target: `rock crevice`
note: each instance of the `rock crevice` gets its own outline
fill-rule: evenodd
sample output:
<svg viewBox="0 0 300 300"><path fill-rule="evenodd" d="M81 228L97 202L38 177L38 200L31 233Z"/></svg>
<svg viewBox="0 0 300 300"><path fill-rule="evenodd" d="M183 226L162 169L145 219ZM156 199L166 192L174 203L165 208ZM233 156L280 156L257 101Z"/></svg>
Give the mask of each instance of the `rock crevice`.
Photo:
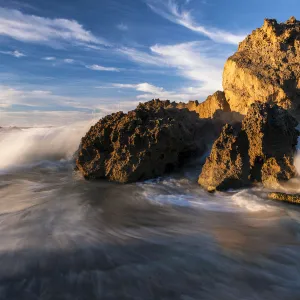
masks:
<svg viewBox="0 0 300 300"><path fill-rule="evenodd" d="M240 187L253 182L262 182L266 187L275 188L280 184L280 181L287 180L293 177L296 171L293 165L293 158L296 150L297 140L299 133L296 127L298 123L288 112L279 106L266 103L255 102L250 108L242 123L240 131L234 131L231 126L225 125L221 134L214 144L210 155L207 159L199 178L199 184L209 191Z"/></svg>

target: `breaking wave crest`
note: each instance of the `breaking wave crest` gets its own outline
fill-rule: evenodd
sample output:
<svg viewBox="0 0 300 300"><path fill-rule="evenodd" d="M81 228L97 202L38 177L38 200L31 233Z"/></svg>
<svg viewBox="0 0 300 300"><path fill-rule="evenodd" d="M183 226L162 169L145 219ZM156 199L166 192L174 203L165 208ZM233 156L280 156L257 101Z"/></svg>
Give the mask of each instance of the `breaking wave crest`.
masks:
<svg viewBox="0 0 300 300"><path fill-rule="evenodd" d="M79 145L81 137L85 134L92 124L89 122L81 122L74 124L60 127L44 128L32 128L24 129L4 130L0 131L0 170L29 165L43 161L58 161L71 159L74 153L77 149Z"/></svg>

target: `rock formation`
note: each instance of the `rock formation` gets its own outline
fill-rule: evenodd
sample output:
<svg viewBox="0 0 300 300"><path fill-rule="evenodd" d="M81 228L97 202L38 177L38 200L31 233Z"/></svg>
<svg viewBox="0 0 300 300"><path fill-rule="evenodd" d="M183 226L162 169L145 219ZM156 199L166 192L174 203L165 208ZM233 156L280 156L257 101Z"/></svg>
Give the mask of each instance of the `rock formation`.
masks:
<svg viewBox="0 0 300 300"><path fill-rule="evenodd" d="M221 134L214 144L210 155L207 159L199 178L199 184L210 191L215 189L220 190L243 185L245 185L249 182L262 182L265 186L273 188L278 186L280 181L292 178L295 174L295 169L293 166L293 157L296 150L297 140L299 133L296 129L298 122L284 109L276 105L271 105L267 103L263 103L255 102L250 108L242 123L242 126L239 132L235 132L232 128L226 125Z"/></svg>
<svg viewBox="0 0 300 300"><path fill-rule="evenodd" d="M217 189L221 190L229 188L239 188L248 184L249 182L248 178L249 168L249 159L247 159L248 142L246 137L243 132L239 133L230 125L226 124L223 129L220 136L213 145L210 156L208 157L204 166L198 182L209 191L211 192Z"/></svg>
<svg viewBox="0 0 300 300"><path fill-rule="evenodd" d="M293 17L284 23L277 23L277 21L272 19L266 19L262 27L255 30L240 44L237 52L227 60L224 68L223 79L223 89L231 110L242 114L246 114L250 106L254 101L269 102L275 103L282 107L290 110L295 114L299 111L300 99L300 22Z"/></svg>
<svg viewBox="0 0 300 300"><path fill-rule="evenodd" d="M187 104L183 103L179 103L178 106L180 108L186 108L190 110L190 111L194 111L198 114L200 118L213 118L215 113L218 111L229 112L230 112L230 108L228 103L226 100L224 92L218 91L212 95L208 96L208 97L204 102L200 103L197 101L189 101Z"/></svg>
<svg viewBox="0 0 300 300"><path fill-rule="evenodd" d="M175 168L183 162L185 158L198 153L202 154L207 151L207 147L218 133L220 129L214 128L212 121L206 120L201 120L197 114L186 109L178 109L176 102L153 100L139 105L135 110L131 111L127 114L120 112L107 116L101 120L90 129L86 136L82 138L81 145L78 151L76 162L77 167L86 178L106 178L112 181L124 183L154 178L163 174Z"/></svg>

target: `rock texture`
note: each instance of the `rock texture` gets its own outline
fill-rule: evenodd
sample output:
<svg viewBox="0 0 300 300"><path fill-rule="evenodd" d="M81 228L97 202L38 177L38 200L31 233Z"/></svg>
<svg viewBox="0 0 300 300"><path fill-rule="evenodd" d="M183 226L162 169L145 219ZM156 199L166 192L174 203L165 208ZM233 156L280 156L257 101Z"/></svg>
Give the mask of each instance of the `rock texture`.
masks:
<svg viewBox="0 0 300 300"><path fill-rule="evenodd" d="M231 110L242 114L246 114L249 108L254 101L269 102L275 103L282 107L290 110L296 113L299 111L300 99L300 22L293 17L284 23L277 23L277 21L272 19L266 19L262 27L255 30L240 44L237 52L227 60L224 68L223 79L223 89Z"/></svg>
<svg viewBox="0 0 300 300"><path fill-rule="evenodd" d="M108 116L100 120L97 124L93 126L82 140L80 148L78 151L76 162L77 167L86 178L106 178L110 180L122 183L133 182L153 178L161 175L175 168L183 162L186 157L207 151L207 147L211 142L213 138L217 136L219 130L212 125L212 121L204 120L199 119L197 114L186 109L178 109L176 103L168 101L161 101L157 99L140 105L134 110L126 114L119 112Z"/></svg>
<svg viewBox="0 0 300 300"><path fill-rule="evenodd" d="M295 175L295 169L293 165L293 158L296 150L297 140L299 133L296 129L298 122L284 109L276 105L271 105L267 103L263 103L255 102L250 108L242 123L240 131L236 132L228 125L225 126L220 136L214 144L210 155L207 159L199 178L199 184L208 190L216 189L221 190L248 184L250 182L262 182L265 186L273 188L277 187L282 180L287 180L291 178Z"/></svg>
<svg viewBox="0 0 300 300"><path fill-rule="evenodd" d="M231 125L227 124L223 129L220 136L214 144L210 155L207 159L200 176L198 182L210 192L217 190L215 189L221 190L229 188L239 188L249 183L248 177L249 169L249 159L247 159L247 149L248 144L247 137L242 133L238 133Z"/></svg>
<svg viewBox="0 0 300 300"><path fill-rule="evenodd" d="M277 193L269 193L268 196L268 198L273 200L285 202L293 204L300 204L300 194L295 194Z"/></svg>
<svg viewBox="0 0 300 300"><path fill-rule="evenodd" d="M179 103L178 106L180 108L186 108L191 111L195 111L199 116L201 118L213 118L215 114L217 111L230 112L230 108L228 103L226 100L224 92L218 91L212 95L208 96L208 97L204 102L200 103L197 101L189 101L187 104L183 103Z"/></svg>

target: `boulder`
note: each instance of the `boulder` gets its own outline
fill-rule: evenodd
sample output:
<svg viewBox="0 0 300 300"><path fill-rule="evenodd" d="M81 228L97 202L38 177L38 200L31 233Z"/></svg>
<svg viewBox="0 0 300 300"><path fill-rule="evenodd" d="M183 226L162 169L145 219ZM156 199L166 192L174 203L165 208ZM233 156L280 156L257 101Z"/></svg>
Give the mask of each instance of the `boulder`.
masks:
<svg viewBox="0 0 300 300"><path fill-rule="evenodd" d="M225 65L223 75L223 87L226 99L229 104L231 110L246 114L251 105L254 101L269 102L273 102L286 109L291 110L294 114L298 114L300 102L300 22L293 17L284 23L279 23L273 19L266 19L262 27L255 30L243 41L239 44L238 51L228 59Z"/></svg>
<svg viewBox="0 0 300 300"><path fill-rule="evenodd" d="M261 182L267 187L276 188L283 181L292 178L296 173L293 163L294 154L296 150L297 140L299 133L296 128L298 122L284 109L276 105L272 105L265 103L255 102L251 106L243 122L240 130L235 131L229 125L225 125L221 134L214 144L210 155L207 159L199 177L199 184L210 191L214 189L219 190L244 186L252 182Z"/></svg>
<svg viewBox="0 0 300 300"><path fill-rule="evenodd" d="M172 170L183 163L185 158L206 152L214 139L220 131L220 126L214 126L211 120L201 120L197 114L186 109L179 109L175 102L157 100L138 105L136 109L125 114L120 112L107 116L94 125L82 139L77 155L76 164L79 171L87 178L105 178L111 181L125 183L154 178L162 175Z"/></svg>

